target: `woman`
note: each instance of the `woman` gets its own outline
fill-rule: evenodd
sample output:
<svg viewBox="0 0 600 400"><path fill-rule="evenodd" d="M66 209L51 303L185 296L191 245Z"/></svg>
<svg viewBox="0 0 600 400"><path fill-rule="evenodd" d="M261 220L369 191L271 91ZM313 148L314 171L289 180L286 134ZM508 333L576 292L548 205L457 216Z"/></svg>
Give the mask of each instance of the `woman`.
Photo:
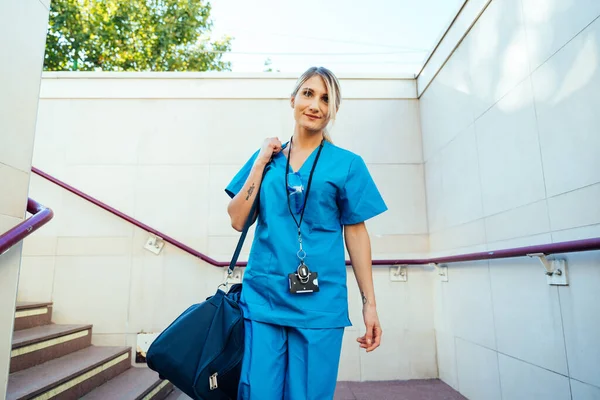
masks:
<svg viewBox="0 0 600 400"><path fill-rule="evenodd" d="M233 228L241 232L256 196L260 190L258 221L245 275L241 303L245 319L245 351L239 388L239 400L312 399L319 400L332 399L335 389L344 327L349 326L344 245L344 238L362 297L366 334L356 340L368 353L379 346L382 333L377 314L372 275L370 242L364 221L388 210L361 157L332 144L326 130L328 123L335 119L341 100L339 82L332 72L322 67L313 67L306 71L299 79L289 101L294 111L295 127L290 141L284 145L276 138L268 138L236 175L225 190L231 198L228 210Z"/></svg>

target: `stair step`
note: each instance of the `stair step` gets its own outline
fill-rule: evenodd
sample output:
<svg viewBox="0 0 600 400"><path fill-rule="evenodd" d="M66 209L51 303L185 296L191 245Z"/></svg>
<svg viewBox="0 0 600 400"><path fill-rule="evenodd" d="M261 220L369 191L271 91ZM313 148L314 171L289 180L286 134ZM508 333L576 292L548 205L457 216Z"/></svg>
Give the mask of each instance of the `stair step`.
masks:
<svg viewBox="0 0 600 400"><path fill-rule="evenodd" d="M48 340L60 337L74 333L88 330L91 331L93 325L73 325L52 324L48 325L21 330L13 333L12 346L13 350Z"/></svg>
<svg viewBox="0 0 600 400"><path fill-rule="evenodd" d="M131 367L131 349L127 347L101 347L91 346L84 349L39 365L9 375L6 400L24 400L44 395L43 399L53 398L68 399L77 399Z"/></svg>
<svg viewBox="0 0 600 400"><path fill-rule="evenodd" d="M51 323L52 309L52 302L18 302L16 308L15 316L14 331L32 328L38 326L46 325Z"/></svg>
<svg viewBox="0 0 600 400"><path fill-rule="evenodd" d="M169 396L164 400L192 400L192 398L191 398L185 394L180 390L176 388L169 394Z"/></svg>
<svg viewBox="0 0 600 400"><path fill-rule="evenodd" d="M91 335L92 325L59 325L52 324L16 331L13 335L11 356L10 373L17 372L85 348L91 345Z"/></svg>
<svg viewBox="0 0 600 400"><path fill-rule="evenodd" d="M52 306L53 302L23 302L21 301L16 303L16 309L17 311L35 308L40 308L50 306Z"/></svg>
<svg viewBox="0 0 600 400"><path fill-rule="evenodd" d="M159 379L158 374L148 368L134 368L128 370L87 394L80 400L104 400L108 399L117 400L137 400L164 399L173 389L173 385L168 381Z"/></svg>

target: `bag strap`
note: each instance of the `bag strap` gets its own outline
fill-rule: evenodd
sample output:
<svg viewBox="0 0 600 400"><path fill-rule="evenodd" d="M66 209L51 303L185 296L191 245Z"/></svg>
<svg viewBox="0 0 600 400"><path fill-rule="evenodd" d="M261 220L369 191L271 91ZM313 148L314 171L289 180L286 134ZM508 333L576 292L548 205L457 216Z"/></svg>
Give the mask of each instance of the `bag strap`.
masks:
<svg viewBox="0 0 600 400"><path fill-rule="evenodd" d="M262 182L267 171L267 167L269 166L270 162L265 166L261 179L261 183L257 190L257 194L249 213L236 248L232 257L230 264L228 268L228 277L233 273L233 270L237 262L244 242L248 232L249 228L252 224L254 215L258 208L260 193Z"/></svg>

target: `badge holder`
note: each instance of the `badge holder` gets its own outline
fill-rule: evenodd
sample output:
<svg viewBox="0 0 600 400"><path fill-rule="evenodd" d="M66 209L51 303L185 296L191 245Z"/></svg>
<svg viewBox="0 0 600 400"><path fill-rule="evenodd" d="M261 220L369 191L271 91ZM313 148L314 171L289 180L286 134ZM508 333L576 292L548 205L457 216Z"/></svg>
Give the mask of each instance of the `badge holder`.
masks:
<svg viewBox="0 0 600 400"><path fill-rule="evenodd" d="M298 238L300 246L300 249L297 253L298 258L300 259L300 263L296 271L288 275L290 293L295 294L301 294L319 292L318 277L318 273L311 271L304 261L306 254L302 247L302 240L300 232Z"/></svg>
<svg viewBox="0 0 600 400"><path fill-rule="evenodd" d="M302 242L301 226L306 208L308 198L310 191L313 175L323 147L324 140L322 140L310 173L307 187L304 198L304 202L299 223L291 209L288 177L289 174L293 137L290 140L290 147L287 158L285 179L288 208L291 215L298 228L298 234L299 250L297 253L300 263L295 272L289 274L288 277L290 293L297 294L313 293L319 291L318 278L317 272L311 271L304 261L306 257L306 253L303 249Z"/></svg>

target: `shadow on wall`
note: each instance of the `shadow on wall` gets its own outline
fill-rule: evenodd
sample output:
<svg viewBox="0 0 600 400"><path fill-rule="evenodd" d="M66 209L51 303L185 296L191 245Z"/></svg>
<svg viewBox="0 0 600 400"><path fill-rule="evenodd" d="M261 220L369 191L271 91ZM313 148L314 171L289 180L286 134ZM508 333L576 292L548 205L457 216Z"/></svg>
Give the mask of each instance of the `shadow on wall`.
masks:
<svg viewBox="0 0 600 400"><path fill-rule="evenodd" d="M568 44L566 39L577 35L576 26L582 26L579 20L558 31L552 30L562 21L582 19L583 11L578 11L573 0L550 1L516 0L505 0L491 3L489 7L456 52L467 52L468 65L450 62L446 65L443 72L437 78L439 83L467 96L472 95L479 104L472 104L475 120L534 71L534 86L538 81L545 83L536 88L536 102L545 102L550 106L555 106L585 87L592 79L598 67L600 45L594 31L590 29L575 38L571 46L578 50L568 58L571 63L568 67L547 62L555 53ZM513 112L527 105L527 98L514 98L512 102L504 102L498 107L505 112ZM586 12L586 17L591 20L594 13ZM567 32L571 26L573 32ZM517 6L520 1L523 7ZM469 73L465 75L465 67ZM594 6L600 10L600 6Z"/></svg>

